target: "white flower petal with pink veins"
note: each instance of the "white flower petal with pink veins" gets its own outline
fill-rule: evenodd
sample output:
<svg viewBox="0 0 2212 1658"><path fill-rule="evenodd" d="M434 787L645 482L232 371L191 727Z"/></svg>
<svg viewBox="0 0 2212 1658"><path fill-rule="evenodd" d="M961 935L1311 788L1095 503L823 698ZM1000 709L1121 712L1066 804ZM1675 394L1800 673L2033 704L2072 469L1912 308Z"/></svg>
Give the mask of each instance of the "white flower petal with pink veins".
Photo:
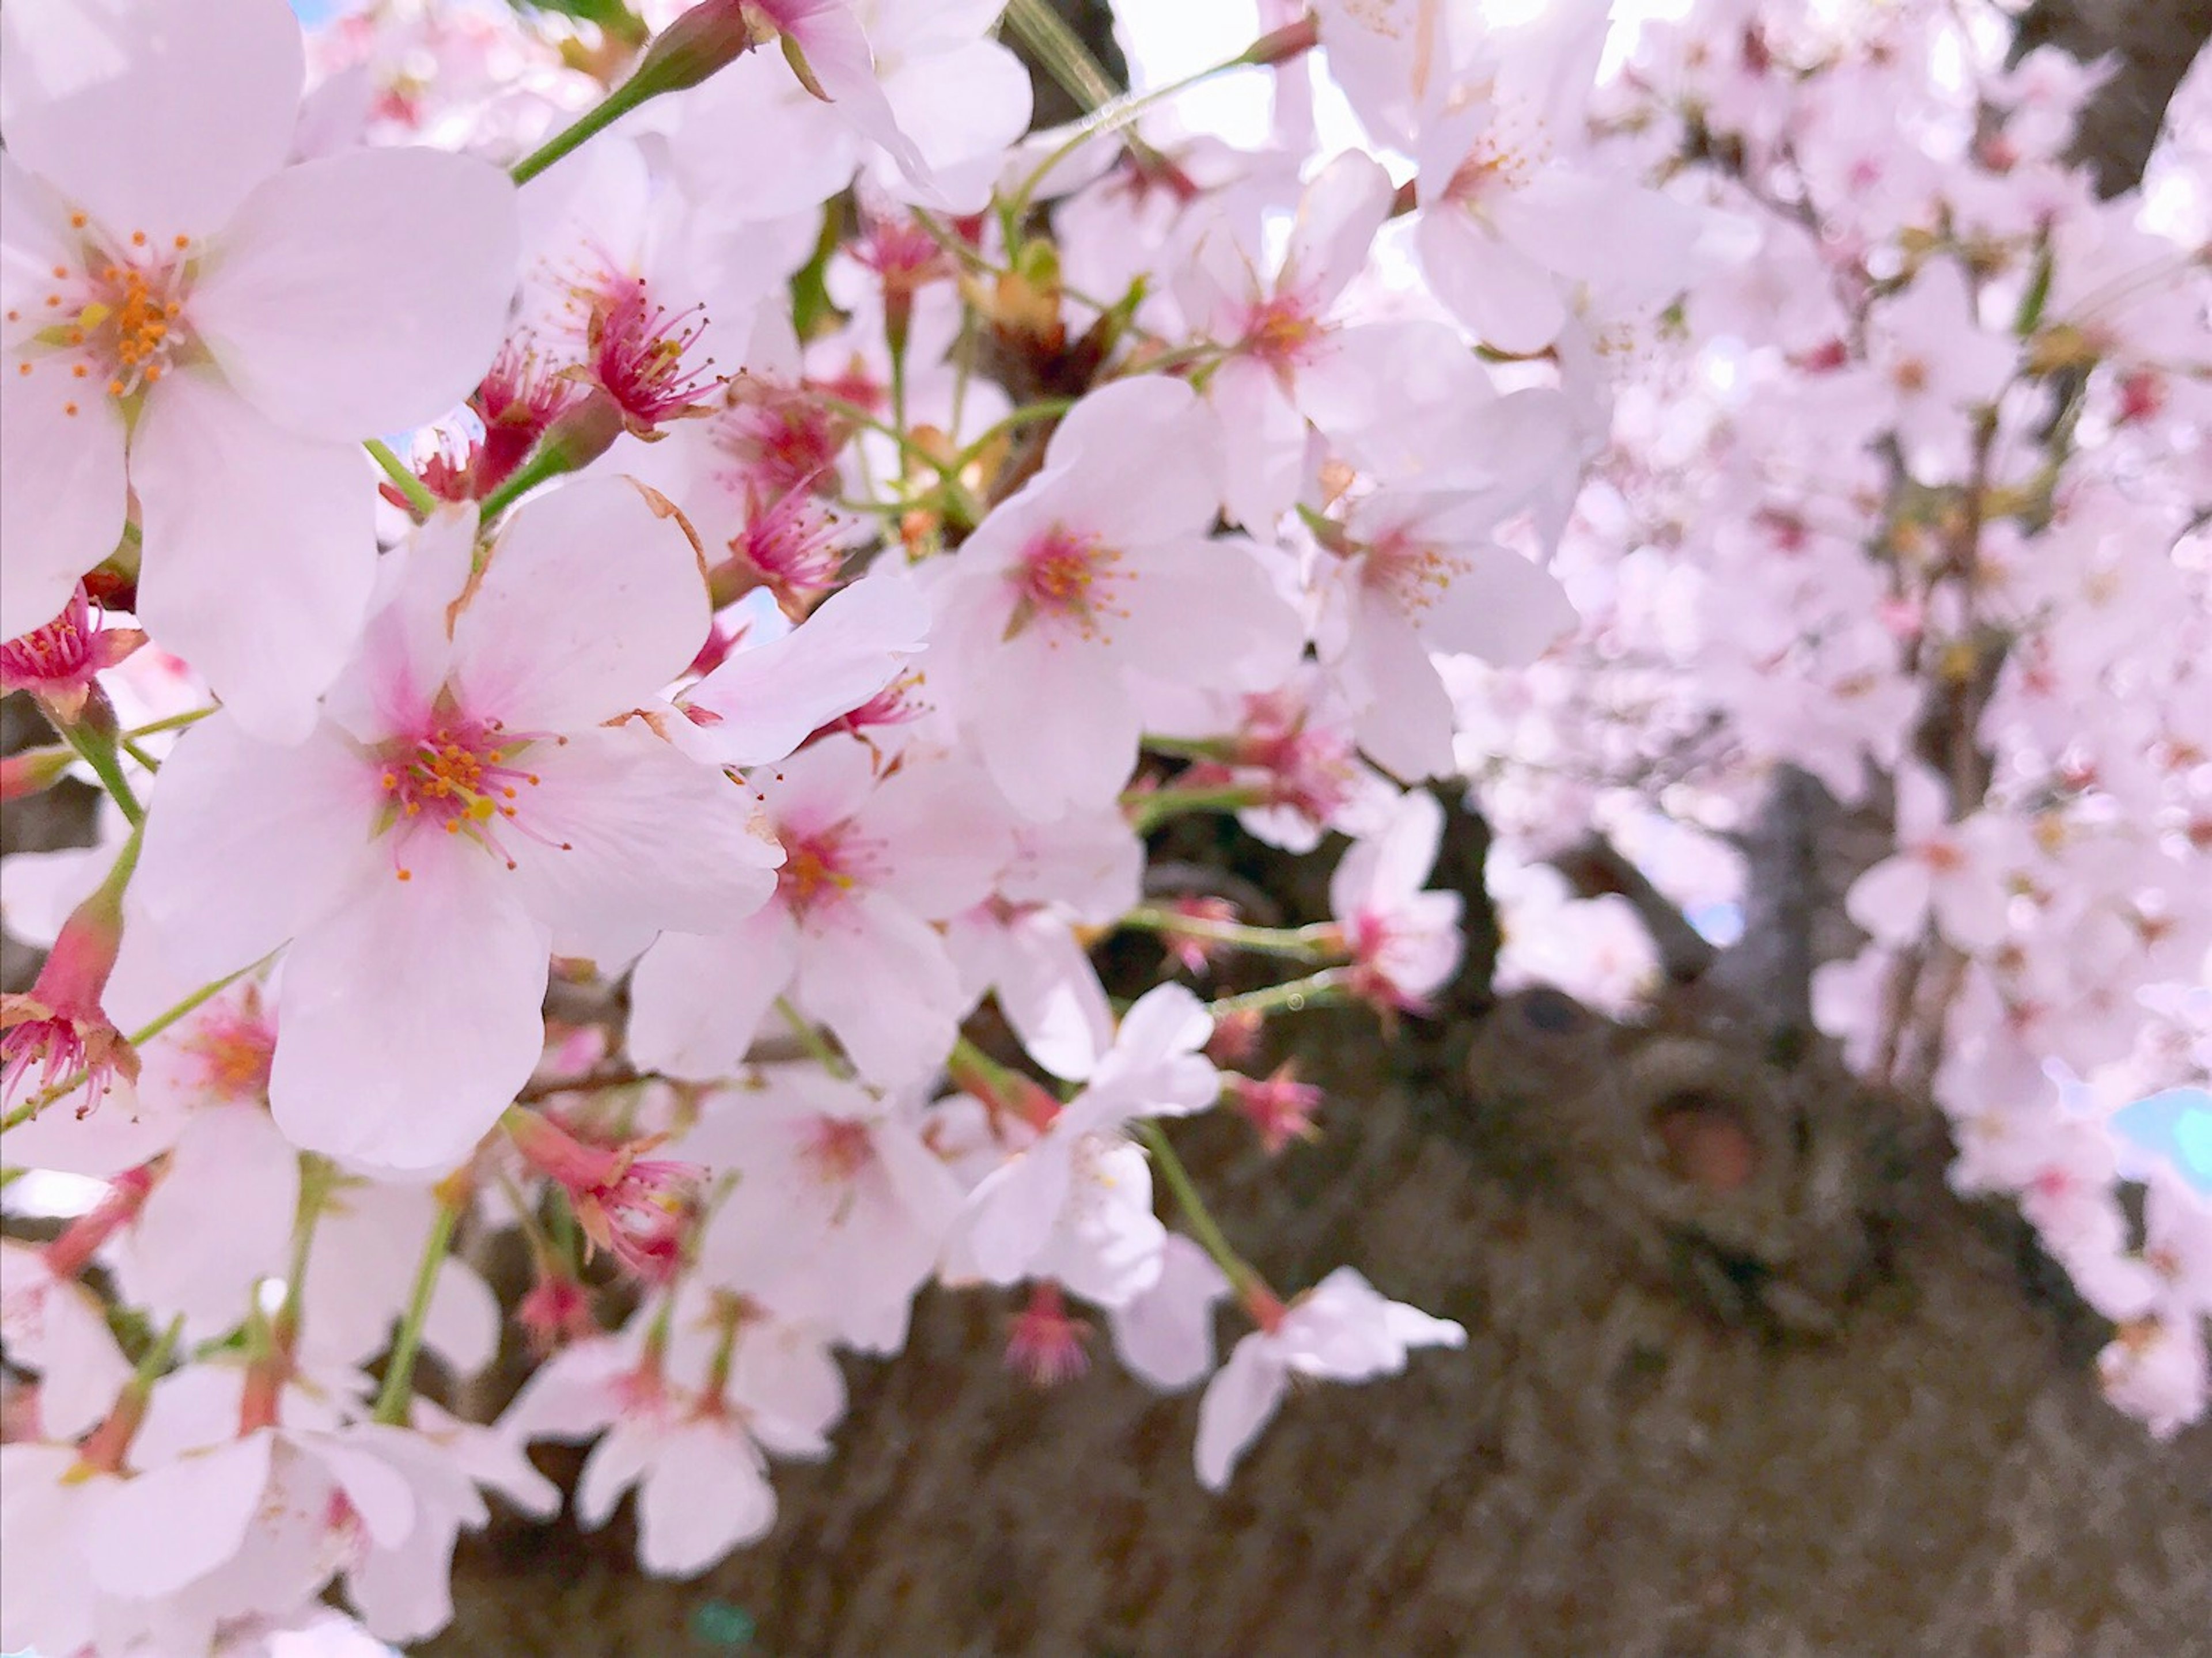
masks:
<svg viewBox="0 0 2212 1658"><path fill-rule="evenodd" d="M300 24L279 0L10 0L0 33L0 96L9 154L108 226L199 237L220 228L256 184L283 166L290 146L306 73Z"/></svg>
<svg viewBox="0 0 2212 1658"><path fill-rule="evenodd" d="M147 550L138 586L138 616L165 647L189 659L223 700L230 718L270 742L300 742L313 726L315 697L330 685L361 633L375 579L373 477L358 445L311 436L278 426L215 375L187 371L171 375L149 397L131 441L131 483L139 497Z"/></svg>

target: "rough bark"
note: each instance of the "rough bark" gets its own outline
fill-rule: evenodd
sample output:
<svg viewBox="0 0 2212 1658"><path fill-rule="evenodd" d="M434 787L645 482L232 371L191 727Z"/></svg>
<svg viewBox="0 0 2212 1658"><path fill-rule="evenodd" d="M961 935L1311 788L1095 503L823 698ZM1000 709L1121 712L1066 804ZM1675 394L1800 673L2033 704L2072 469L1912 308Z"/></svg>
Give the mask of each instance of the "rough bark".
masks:
<svg viewBox="0 0 2212 1658"><path fill-rule="evenodd" d="M773 1536L691 1584L638 1578L620 1524L605 1537L504 1529L463 1552L458 1624L431 1651L487 1658L705 1651L714 1612L742 1607L775 1658L873 1655L2099 1655L2176 1658L2212 1651L2212 1431L2160 1448L2097 1397L2084 1357L2095 1333L2023 1277L2006 1224L1948 1195L1929 1122L1819 1069L1783 1073L1692 1035L1607 1026L1560 999L1515 998L1491 1016L1473 1056L1484 1091L1418 1094L1380 1078L1381 1050L1346 1021L1308 1047L1334 1060L1328 1138L1267 1169L1231 1123L1194 1123L1182 1138L1235 1238L1288 1284L1348 1259L1389 1291L1464 1322L1468 1350L1422 1353L1401 1380L1293 1395L1223 1497L1200 1490L1190 1470L1194 1400L1156 1398L1105 1363L1076 1386L1040 1395L998 1364L1003 1301L933 1293L898 1360L853 1366L854 1409L830 1463L779 1471L783 1511ZM1654 1123L1682 1111L1727 1121L1757 1149L1751 1178L1731 1184Z"/></svg>

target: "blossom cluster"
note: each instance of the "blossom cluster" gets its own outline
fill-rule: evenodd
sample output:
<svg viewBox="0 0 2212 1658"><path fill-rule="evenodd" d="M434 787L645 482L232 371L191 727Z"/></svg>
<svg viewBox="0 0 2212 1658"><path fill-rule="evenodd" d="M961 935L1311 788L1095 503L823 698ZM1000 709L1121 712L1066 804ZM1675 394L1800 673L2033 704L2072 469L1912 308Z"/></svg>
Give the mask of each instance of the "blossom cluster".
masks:
<svg viewBox="0 0 2212 1658"><path fill-rule="evenodd" d="M9 859L8 928L51 953L0 1029L6 1204L47 1239L1 1241L0 1647L68 1655L373 1651L444 1626L455 1539L505 1504L555 1512L533 1442L591 1443L569 1503L590 1527L633 1493L644 1570L696 1575L774 1524L770 1459L823 1457L846 1405L837 1352L896 1353L925 1285L1011 1296L1007 1361L1048 1384L1085 1367L1100 1321L1119 1363L1163 1391L1203 1386L1194 1473L1218 1491L1300 1376L1356 1383L1465 1336L1340 1267L1310 1287L1272 1286L1212 1218L1164 1120L1231 1112L1270 1155L1317 1129L1316 1090L1261 1060L1267 1020L1332 1000L1419 1017L1460 969L1462 894L1430 885L1446 822L1431 781L1465 782L1507 832L1508 969L1624 980L1537 872L1545 839L1655 798L1692 833L1724 830L1784 762L1885 812L1893 852L1851 890L1869 951L1822 980L1820 1017L1870 1071L1929 1085L1960 1123L1960 1182L2012 1191L2121 1333L2104 1366L2114 1397L2162 1426L2203 1410L2212 1229L2202 1193L2155 1169L2141 1230L2120 1210L2109 1108L2205 1071L2212 808L2206 500L2203 270L2058 160L2082 86L2047 60L1930 88L1912 65L1991 58L1948 7L1906 6L1869 38L1783 31L1727 0L1609 62L1606 7L1268 2L1235 53L1193 78L1258 88L1267 131L1235 143L1183 120L1173 85L1038 131L1016 39L1062 65L1082 51L1030 0L732 0L573 9L380 0L305 34L282 0L12 0L3 14L0 671L57 738L6 762L9 799L82 775L106 794L98 847ZM1206 813L1329 868L1329 913L1283 926L1147 868L1154 830ZM465 1406L507 1334L538 1363L494 1420ZM505 1307L475 1265L495 1234L520 1237L532 1279ZM1105 938L1158 941L1150 979L1093 959Z"/></svg>

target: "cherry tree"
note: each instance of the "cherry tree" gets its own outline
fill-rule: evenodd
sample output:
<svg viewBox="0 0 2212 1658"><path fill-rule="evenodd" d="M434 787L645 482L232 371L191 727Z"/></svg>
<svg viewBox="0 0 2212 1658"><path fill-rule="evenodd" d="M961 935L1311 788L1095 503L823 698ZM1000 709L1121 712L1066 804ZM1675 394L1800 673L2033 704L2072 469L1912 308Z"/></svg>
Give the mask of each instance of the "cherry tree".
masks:
<svg viewBox="0 0 2212 1658"><path fill-rule="evenodd" d="M1342 1265L1273 1284L1217 1221L1167 1122L1237 1117L1269 1157L1316 1131L1316 1090L1265 1056L1309 1010L1420 1022L1461 969L1469 906L1496 907L1501 989L1541 981L1629 1017L1688 950L1727 1005L1941 1108L1957 1187L2011 1200L2113 1333L2094 1367L2113 1407L2169 1436L2212 1403L2212 281L2201 171L2106 198L2068 149L2098 76L1973 3L1823 13L1711 0L1632 25L1596 2L1276 4L1196 73L1122 94L1038 0L378 1L304 30L282 0L11 0L4 41L0 677L52 729L4 764L9 800L87 780L104 796L94 846L8 858L7 927L47 954L0 1029L2 1201L44 1232L4 1242L0 1645L58 1655L376 1651L447 1624L453 1548L501 1503L598 1527L633 1492L644 1571L691 1578L775 1525L777 1462L824 1458L847 1404L841 1351L896 1357L926 1285L1007 1303L1006 1363L1047 1387L1108 1356L1163 1392L1200 1388L1192 1471L1218 1492L1298 1377L1347 1384L1451 1362L1468 1333ZM1765 847L1856 828L1841 901L1853 950L1771 976ZM1249 838L1321 874L1310 916L1261 914L1243 884L1172 854L1193 827ZM1697 1181L1753 1177L1722 1127L1683 1120L1655 1130ZM471 1420L450 1388L489 1367L506 1333L538 1361L513 1402ZM1496 831L1486 894L1437 875L1455 811ZM1091 109L1038 130L1018 43ZM504 1305L478 1267L505 1237L531 1281ZM568 1493L526 1455L548 1441L591 1447ZM1612 896L1572 878L1595 845Z"/></svg>

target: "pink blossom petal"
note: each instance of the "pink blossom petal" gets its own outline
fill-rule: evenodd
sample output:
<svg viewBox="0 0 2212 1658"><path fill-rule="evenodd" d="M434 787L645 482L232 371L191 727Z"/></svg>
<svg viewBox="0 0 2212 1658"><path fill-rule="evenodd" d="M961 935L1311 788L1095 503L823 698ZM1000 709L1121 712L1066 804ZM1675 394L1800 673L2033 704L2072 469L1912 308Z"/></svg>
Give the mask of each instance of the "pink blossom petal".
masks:
<svg viewBox="0 0 2212 1658"><path fill-rule="evenodd" d="M774 891L781 849L755 825L750 794L717 768L700 763L639 726L579 732L558 746L533 747L526 758L542 781L519 803L520 829L503 841L515 859L522 902L553 931L556 952L613 964L635 957L659 930L723 925L765 902Z"/></svg>
<svg viewBox="0 0 2212 1658"><path fill-rule="evenodd" d="M1101 673L1095 651L1060 649L1034 629L1007 643L990 689L968 713L968 721L994 781L1010 803L1028 817L1042 821L1063 815L1069 808L1100 805L1112 799L1134 770L1141 732L1140 720L1125 689Z"/></svg>
<svg viewBox="0 0 2212 1658"><path fill-rule="evenodd" d="M333 733L327 732L295 749L279 750L248 737L232 719L218 714L187 732L162 768L130 896L167 963L195 984L219 978L255 962L391 870L372 848L368 836L378 799L376 772ZM125 953L139 944L136 920L125 930Z"/></svg>
<svg viewBox="0 0 2212 1658"><path fill-rule="evenodd" d="M1316 311L1326 307L1340 295L1364 264L1370 244L1390 212L1395 191L1386 169L1371 156L1355 149L1340 154L1314 178L1302 198L1284 260L1282 286L1292 287Z"/></svg>
<svg viewBox="0 0 2212 1658"><path fill-rule="evenodd" d="M638 1490L639 1563L646 1571L664 1577L688 1577L698 1575L735 1548L764 1536L775 1521L777 1503L760 1455L739 1428L702 1421L679 1428L643 1475Z"/></svg>
<svg viewBox="0 0 2212 1658"><path fill-rule="evenodd" d="M1423 211L1415 234L1423 269L1437 299L1484 341L1503 351L1521 353L1539 351L1556 337L1568 314L1556 279L1532 258L1460 210L1445 203Z"/></svg>
<svg viewBox="0 0 2212 1658"><path fill-rule="evenodd" d="M67 605L79 576L113 553L124 530L126 501L125 426L116 401L96 390L88 394L58 358L33 363L32 372L0 374L0 472L9 483L0 493L0 639L13 639L52 621Z"/></svg>
<svg viewBox="0 0 2212 1658"><path fill-rule="evenodd" d="M131 1599L149 1599L173 1593L232 1559L242 1546L268 1484L273 1434L264 1431L148 1469L131 1479L102 1485L100 1499L85 1518L82 1545L95 1579L106 1591Z"/></svg>
<svg viewBox="0 0 2212 1658"><path fill-rule="evenodd" d="M412 427L447 411L476 386L499 346L517 278L518 236L514 188L504 173L483 161L421 147L360 151L304 163L267 179L244 203L191 297L189 319L238 391L278 424L315 437L353 440Z"/></svg>
<svg viewBox="0 0 2212 1658"><path fill-rule="evenodd" d="M1286 1384L1286 1370L1267 1347L1267 1337L1256 1333L1244 1337L1209 1384L1201 1400L1195 1446L1195 1463L1200 1483L1213 1491L1223 1490L1237 1460L1279 1406Z"/></svg>
<svg viewBox="0 0 2212 1658"><path fill-rule="evenodd" d="M453 626L458 675L466 706L497 714L511 731L568 732L653 701L692 659L708 633L711 613L700 558L681 524L659 513L640 488L624 477L599 477L575 483L520 507L501 535L475 592Z"/></svg>
<svg viewBox="0 0 2212 1658"><path fill-rule="evenodd" d="M1534 661L1577 625L1579 618L1558 578L1530 560L1499 547L1478 545L1456 551L1462 567L1431 607L1419 613L1416 619L1431 649L1472 653L1499 667L1520 667Z"/></svg>
<svg viewBox="0 0 2212 1658"><path fill-rule="evenodd" d="M718 715L718 723L702 729L699 744L724 763L743 767L765 764L788 756L811 732L865 703L890 683L907 659L923 651L931 613L910 582L893 575L878 574L835 593L799 627L762 646L738 651L690 690L684 699L687 705Z"/></svg>
<svg viewBox="0 0 2212 1658"><path fill-rule="evenodd" d="M118 1273L125 1294L154 1314L158 1323L182 1315L187 1341L220 1337L235 1326L256 1280L285 1272L299 1189L298 1155L257 1107L224 1106L198 1111L171 1153L168 1169L147 1199Z"/></svg>
<svg viewBox="0 0 2212 1658"><path fill-rule="evenodd" d="M0 100L9 153L117 235L143 229L156 239L217 232L253 185L283 165L291 143L305 76L300 26L283 0L233 0L213 7L204 0L10 0L0 25Z"/></svg>
<svg viewBox="0 0 2212 1658"><path fill-rule="evenodd" d="M629 1044L635 1063L681 1078L706 1079L733 1074L774 999L787 987L796 966L796 933L787 913L778 905L761 910L726 932L713 936L665 932L641 957L632 978Z"/></svg>
<svg viewBox="0 0 2212 1658"><path fill-rule="evenodd" d="M802 936L798 996L805 1009L830 1025L862 1074L880 1084L908 1082L943 1059L951 1048L963 1001L957 974L940 935L902 905L877 894L860 891L836 906L823 926Z"/></svg>
<svg viewBox="0 0 2212 1658"><path fill-rule="evenodd" d="M1184 382L1158 374L1115 380L1082 398L1055 432L1047 450L1046 472L1030 488L1041 493L1048 489L1053 510L1078 534L1094 534L1121 550L1204 531L1212 523L1220 501L1221 434L1209 411ZM1146 481L1143 489L1128 487L1134 477Z"/></svg>
<svg viewBox="0 0 2212 1658"><path fill-rule="evenodd" d="M288 957L270 1097L278 1124L296 1145L358 1165L404 1172L445 1171L465 1157L530 1077L544 1045L540 1008L548 975L549 937L520 902L507 872L465 844L432 848L447 855L414 857L411 880L378 884L296 939Z"/></svg>
<svg viewBox="0 0 2212 1658"><path fill-rule="evenodd" d="M149 398L131 443L131 477L142 504L145 552L139 587L139 618L163 646L198 668L242 726L272 742L299 742L314 726L315 700L337 674L361 635L375 578L373 478L360 449L280 429L216 376L190 370L167 377Z"/></svg>

